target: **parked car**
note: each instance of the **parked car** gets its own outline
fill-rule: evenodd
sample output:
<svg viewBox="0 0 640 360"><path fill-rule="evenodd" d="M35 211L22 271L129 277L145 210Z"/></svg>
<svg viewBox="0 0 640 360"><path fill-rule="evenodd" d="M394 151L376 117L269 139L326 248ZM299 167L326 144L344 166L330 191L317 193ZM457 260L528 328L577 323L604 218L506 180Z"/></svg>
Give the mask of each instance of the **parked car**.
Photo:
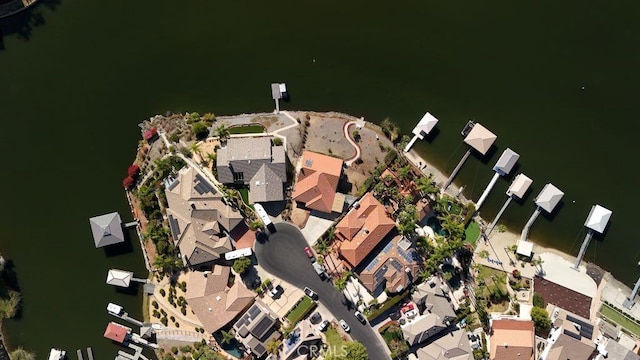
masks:
<svg viewBox="0 0 640 360"><path fill-rule="evenodd" d="M310 248L308 246L304 248L304 251L308 258L314 260L314 255Z"/></svg>
<svg viewBox="0 0 640 360"><path fill-rule="evenodd" d="M316 261L315 260L312 264L313 267L315 271L322 280L325 280L327 277L327 275L323 266Z"/></svg>
<svg viewBox="0 0 640 360"><path fill-rule="evenodd" d="M310 318L310 320L313 324L314 323L318 322L321 318L321 314L320 316L319 312L314 312Z"/></svg>
<svg viewBox="0 0 640 360"><path fill-rule="evenodd" d="M356 311L354 314L357 319L363 324L366 324L366 319L360 311Z"/></svg>
<svg viewBox="0 0 640 360"><path fill-rule="evenodd" d="M275 299L276 298L279 296L284 289L279 285L278 285L274 287L269 291L269 296Z"/></svg>
<svg viewBox="0 0 640 360"><path fill-rule="evenodd" d="M304 290L305 295L314 300L316 300L318 299L318 295L312 290L307 287L305 287Z"/></svg>
<svg viewBox="0 0 640 360"><path fill-rule="evenodd" d="M340 326L342 327L345 332L350 332L350 328L348 324L347 324L345 320L341 319L339 322Z"/></svg>
<svg viewBox="0 0 640 360"><path fill-rule="evenodd" d="M319 324L317 329L319 332L323 332L324 331L328 328L329 324L329 322L328 320L324 320Z"/></svg>

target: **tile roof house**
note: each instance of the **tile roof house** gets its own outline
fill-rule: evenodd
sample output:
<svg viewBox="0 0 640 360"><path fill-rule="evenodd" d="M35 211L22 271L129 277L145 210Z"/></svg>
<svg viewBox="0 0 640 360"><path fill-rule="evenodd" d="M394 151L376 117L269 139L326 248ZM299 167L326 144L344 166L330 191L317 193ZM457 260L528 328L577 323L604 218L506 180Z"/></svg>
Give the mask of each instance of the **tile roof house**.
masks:
<svg viewBox="0 0 640 360"><path fill-rule="evenodd" d="M240 184L249 185L249 203L277 201L284 201L284 185L287 181L286 174L286 155L284 146L272 146L272 136L264 137L233 137L227 140L227 145L217 151L217 168L218 180L224 184Z"/></svg>
<svg viewBox="0 0 640 360"><path fill-rule="evenodd" d="M342 257L353 267L358 266L369 254L395 227L395 222L387 213L383 205L369 192L363 196L360 200L336 226L335 235L340 242L339 251Z"/></svg>
<svg viewBox="0 0 640 360"><path fill-rule="evenodd" d="M411 247L412 243L399 234L392 239L378 252L374 258L362 263L364 267L357 276L365 287L372 293L376 293L380 286L384 284L386 290L392 293L396 293L406 289L409 285L417 276L420 266L416 252Z"/></svg>
<svg viewBox="0 0 640 360"><path fill-rule="evenodd" d="M304 151L301 160L301 168L291 196L298 202L304 203L307 208L327 213L336 212L342 212L344 204L344 196L337 196L337 187L342 174L343 160L336 158L308 151Z"/></svg>
<svg viewBox="0 0 640 360"><path fill-rule="evenodd" d="M492 334L490 338L490 360L509 360L520 359L524 360L533 359L535 342L534 323L531 321L525 321L510 319L495 319L491 321Z"/></svg>
<svg viewBox="0 0 640 360"><path fill-rule="evenodd" d="M546 309L550 316L553 327L547 340L548 344L539 358L542 360L587 360L592 359L597 350L594 341L597 337L596 328L591 321L569 312L552 304L548 304Z"/></svg>
<svg viewBox="0 0 640 360"><path fill-rule="evenodd" d="M442 283L436 277L429 281L421 284L417 287L417 291L412 294L412 299L422 311L420 315L400 326L401 327L404 337L411 347L412 346L424 342L433 336L448 328L451 323L455 320L456 315L451 303L441 287Z"/></svg>
<svg viewBox="0 0 640 360"><path fill-rule="evenodd" d="M464 330L457 329L455 330L443 335L417 350L416 355L410 355L408 359L413 360L474 360L473 352Z"/></svg>
<svg viewBox="0 0 640 360"><path fill-rule="evenodd" d="M263 357L266 353L266 344L270 341L279 338L281 334L278 332L279 324L280 326L278 317L268 306L258 299L242 316L233 326L237 339L254 354L258 358Z"/></svg>
<svg viewBox="0 0 640 360"><path fill-rule="evenodd" d="M272 357L273 360L307 360L310 356L310 348L316 345L316 349L320 349L319 343L322 343L322 338L319 336L315 327L308 319L299 322L296 328L282 342L282 346L277 356Z"/></svg>
<svg viewBox="0 0 640 360"><path fill-rule="evenodd" d="M236 280L232 286L228 287L230 271L230 267L225 266L215 265L210 272L193 271L189 272L187 282L188 284L185 299L208 333L214 333L229 323L253 303L255 296L253 292L246 288L242 281Z"/></svg>
<svg viewBox="0 0 640 360"><path fill-rule="evenodd" d="M223 254L233 250L233 245L229 233L239 224L243 221L241 214L235 209L227 205L223 200L223 196L205 179L195 170L189 166L181 170L175 180L167 182L165 190L168 205L167 214L172 235L175 242L179 248L184 260L187 265L194 267L213 262L221 258Z"/></svg>

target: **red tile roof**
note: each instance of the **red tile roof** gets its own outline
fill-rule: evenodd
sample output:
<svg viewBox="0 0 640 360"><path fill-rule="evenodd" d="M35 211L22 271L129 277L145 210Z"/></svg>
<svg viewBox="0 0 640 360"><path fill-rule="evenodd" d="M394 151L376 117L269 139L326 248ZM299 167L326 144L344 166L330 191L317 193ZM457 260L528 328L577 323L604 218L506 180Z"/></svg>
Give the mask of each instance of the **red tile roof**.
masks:
<svg viewBox="0 0 640 360"><path fill-rule="evenodd" d="M104 337L117 342L123 343L127 334L129 329L124 326L114 322L110 322L105 330Z"/></svg>
<svg viewBox="0 0 640 360"><path fill-rule="evenodd" d="M532 358L533 354L533 349L535 342L534 323L531 321L523 321L510 319L492 320L492 329L493 333L490 339L490 360L527 360Z"/></svg>
<svg viewBox="0 0 640 360"><path fill-rule="evenodd" d="M342 241L339 248L341 255L354 267L367 257L367 256L395 226L395 222L388 215L384 207L371 193L368 193L359 200L359 207L351 210L336 226L336 235L338 239Z"/></svg>
<svg viewBox="0 0 640 360"><path fill-rule="evenodd" d="M340 159L308 151L305 151L302 156L302 167L298 175L292 196L294 200L304 203L307 208L329 213L331 212L338 184L342 170L343 161Z"/></svg>

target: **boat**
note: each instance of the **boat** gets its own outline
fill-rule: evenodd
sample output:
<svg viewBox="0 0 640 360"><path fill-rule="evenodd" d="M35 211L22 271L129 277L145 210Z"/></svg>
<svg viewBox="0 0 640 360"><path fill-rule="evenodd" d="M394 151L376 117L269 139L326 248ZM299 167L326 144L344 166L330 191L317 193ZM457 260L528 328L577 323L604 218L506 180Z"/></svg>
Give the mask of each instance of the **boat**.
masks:
<svg viewBox="0 0 640 360"><path fill-rule="evenodd" d="M123 312L123 307L116 304L110 303L109 303L107 307L107 311L111 314L116 315L121 315L124 311Z"/></svg>
<svg viewBox="0 0 640 360"><path fill-rule="evenodd" d="M288 100L288 94L287 90L286 85L285 83L280 83L279 86L279 90L281 98L285 100Z"/></svg>
<svg viewBox="0 0 640 360"><path fill-rule="evenodd" d="M461 132L461 135L466 138L467 134L468 135L475 125L475 123L473 120L469 120Z"/></svg>
<svg viewBox="0 0 640 360"><path fill-rule="evenodd" d="M65 359L66 354L67 353L63 350L53 348L50 350L49 359L50 360L61 360Z"/></svg>

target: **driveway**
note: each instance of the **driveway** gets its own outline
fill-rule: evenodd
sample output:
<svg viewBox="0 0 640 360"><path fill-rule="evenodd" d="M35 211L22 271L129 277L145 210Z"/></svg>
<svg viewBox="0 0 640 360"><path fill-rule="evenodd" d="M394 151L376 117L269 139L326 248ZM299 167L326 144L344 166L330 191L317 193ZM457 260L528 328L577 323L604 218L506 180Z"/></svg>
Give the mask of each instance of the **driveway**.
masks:
<svg viewBox="0 0 640 360"><path fill-rule="evenodd" d="M359 323L353 314L354 310L349 307L344 295L335 288L330 281L322 281L313 269L303 250L307 243L301 232L295 226L285 223L275 224L276 232L272 233L268 240L262 243L256 241L255 252L259 264L267 271L275 276L279 277L291 284L300 288L308 287L319 294L319 302L327 308L337 320L344 319L351 326L351 337L360 342L368 349L369 359L389 360L389 351L385 344L381 342L370 326Z"/></svg>

